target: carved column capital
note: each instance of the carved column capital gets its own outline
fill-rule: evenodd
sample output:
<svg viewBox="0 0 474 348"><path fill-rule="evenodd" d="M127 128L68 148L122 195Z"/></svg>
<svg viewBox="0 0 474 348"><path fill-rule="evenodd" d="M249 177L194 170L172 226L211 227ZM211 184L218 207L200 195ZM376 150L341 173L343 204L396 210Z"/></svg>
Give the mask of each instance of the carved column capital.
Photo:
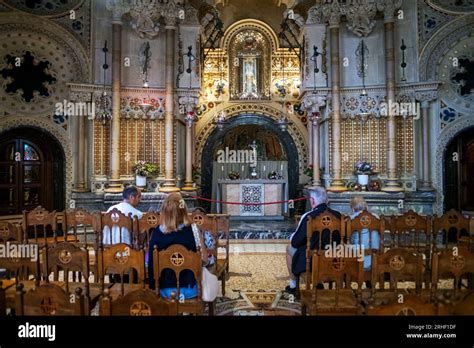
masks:
<svg viewBox="0 0 474 348"><path fill-rule="evenodd" d="M395 20L395 12L400 8L402 4L402 0L377 0L377 8L379 11L384 13L384 22L394 22Z"/></svg>
<svg viewBox="0 0 474 348"><path fill-rule="evenodd" d="M438 92L435 90L431 90L427 91L415 91L415 99L420 102L421 102L421 108L425 108L429 107L430 102L434 101L434 100L438 99Z"/></svg>
<svg viewBox="0 0 474 348"><path fill-rule="evenodd" d="M326 105L326 96L321 95L312 93L311 94L307 94L303 99L302 103L301 104L302 108L310 112L319 112L320 108Z"/></svg>
<svg viewBox="0 0 474 348"><path fill-rule="evenodd" d="M130 10L130 14L132 18L131 26L143 40L145 38L151 39L157 36L159 31L159 23L160 15L159 4L157 0L150 0L145 2L143 1L133 0Z"/></svg>
<svg viewBox="0 0 474 348"><path fill-rule="evenodd" d="M341 14L345 15L347 20L347 28L351 31L356 35L360 37L365 37L369 35L372 31L376 23L375 16L377 12L377 4L370 0L360 0L358 1L352 1L342 6L341 7Z"/></svg>
<svg viewBox="0 0 474 348"><path fill-rule="evenodd" d="M112 13L112 20L113 24L122 24L122 16L130 11L130 5L129 1L125 0L107 0L106 5L107 10L111 11Z"/></svg>
<svg viewBox="0 0 474 348"><path fill-rule="evenodd" d="M322 10L322 12L326 21L328 22L330 27L337 27L340 25L341 13L341 7L338 0L332 0L332 2L323 5Z"/></svg>
<svg viewBox="0 0 474 348"><path fill-rule="evenodd" d="M176 27L178 20L180 12L180 9L184 11L181 7L176 4L175 0L170 0L165 4L163 4L160 10L161 11L161 15L164 19L166 27L166 29L173 29Z"/></svg>
<svg viewBox="0 0 474 348"><path fill-rule="evenodd" d="M308 10L307 21L306 19L306 24L325 24L325 18L322 9L323 8L319 5L314 5Z"/></svg>

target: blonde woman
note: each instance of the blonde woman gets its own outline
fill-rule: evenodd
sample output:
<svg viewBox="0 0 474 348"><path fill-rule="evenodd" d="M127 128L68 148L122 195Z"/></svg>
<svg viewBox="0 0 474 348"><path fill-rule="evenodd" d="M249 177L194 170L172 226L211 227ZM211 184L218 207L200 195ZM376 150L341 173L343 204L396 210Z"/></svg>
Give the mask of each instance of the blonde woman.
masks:
<svg viewBox="0 0 474 348"><path fill-rule="evenodd" d="M165 198L160 210L160 224L153 232L150 239L148 268L150 289L154 289L155 285L153 270L153 251L156 244L158 251L164 250L173 245L177 244L182 245L191 251L197 252L197 247L191 224L186 206L182 197L179 193L172 193ZM180 276L180 293L186 299L197 297L198 293L198 289L196 281L193 274L190 270L184 270ZM176 288L177 284L175 273L169 269L165 269L160 276L159 282L161 297L170 298L173 291L177 292ZM203 252L203 261L207 264L207 253Z"/></svg>

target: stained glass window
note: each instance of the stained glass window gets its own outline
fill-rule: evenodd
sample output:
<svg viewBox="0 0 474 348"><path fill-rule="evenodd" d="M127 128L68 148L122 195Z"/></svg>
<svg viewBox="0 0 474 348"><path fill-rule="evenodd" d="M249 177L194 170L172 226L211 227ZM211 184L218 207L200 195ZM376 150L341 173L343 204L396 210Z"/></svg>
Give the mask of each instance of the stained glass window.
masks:
<svg viewBox="0 0 474 348"><path fill-rule="evenodd" d="M34 148L27 144L24 144L24 155L23 157L24 161L38 161L39 159L39 157L37 153L34 149Z"/></svg>

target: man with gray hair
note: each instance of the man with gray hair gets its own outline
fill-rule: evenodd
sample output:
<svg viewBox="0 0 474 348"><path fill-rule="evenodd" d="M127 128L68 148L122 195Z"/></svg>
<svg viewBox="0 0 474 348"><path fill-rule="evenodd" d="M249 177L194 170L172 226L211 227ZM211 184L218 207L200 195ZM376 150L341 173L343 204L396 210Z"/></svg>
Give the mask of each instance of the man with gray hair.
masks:
<svg viewBox="0 0 474 348"><path fill-rule="evenodd" d="M291 294L296 294L297 277L306 271L306 267L307 221L309 217L316 217L327 210L337 217L341 217L340 213L328 207L328 198L326 190L322 187L317 187L309 190L308 195L309 202L312 209L304 214L301 218L296 230L290 237L290 244L287 248L286 258L288 270L290 277L290 284L286 287L285 291ZM325 246L331 242L330 230L324 230L314 234L311 241L311 249L319 248L319 243L320 233L322 234L321 241L321 247L324 251ZM332 241L339 244L341 240L340 230L339 233L333 232Z"/></svg>

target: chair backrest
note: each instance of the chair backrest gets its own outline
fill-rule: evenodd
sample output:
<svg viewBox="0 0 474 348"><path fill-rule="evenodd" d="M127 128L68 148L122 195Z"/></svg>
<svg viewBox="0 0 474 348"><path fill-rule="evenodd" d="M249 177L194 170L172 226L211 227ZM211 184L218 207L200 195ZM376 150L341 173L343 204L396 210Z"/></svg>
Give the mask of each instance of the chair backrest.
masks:
<svg viewBox="0 0 474 348"><path fill-rule="evenodd" d="M324 252L322 242L323 236L329 234L329 244L332 246L334 238L338 235L341 241L345 233L345 218L342 214L340 217L334 215L330 210L324 211L316 217L308 217L307 222L306 267L306 288L310 290L311 286L310 280L312 279L311 272L311 263L313 253L312 246L312 241L314 234L319 233L319 240L316 249Z"/></svg>
<svg viewBox="0 0 474 348"><path fill-rule="evenodd" d="M46 279L49 279L49 275L52 271L54 281L58 281L60 271L64 271L64 280L66 284L66 291L69 292L69 272L79 272L84 276L85 294L87 297L89 294L89 253L85 248L77 246L72 243L64 242L46 246L45 250L46 258L43 269Z"/></svg>
<svg viewBox="0 0 474 348"><path fill-rule="evenodd" d="M50 212L40 206L38 206L33 210L29 212L23 210L23 219L22 223L26 237L29 239L30 233L34 236L31 237L34 238L35 243L40 243L48 244L48 234L50 234L56 241L57 221L56 211Z"/></svg>
<svg viewBox="0 0 474 348"><path fill-rule="evenodd" d="M454 209L451 209L440 217L435 217L433 225L434 240L442 239L441 246L435 242L435 249L443 248L447 248L451 245L466 242L471 245L473 236L471 235L474 231L470 231L470 220Z"/></svg>
<svg viewBox="0 0 474 348"><path fill-rule="evenodd" d="M437 289L439 280L447 278L454 278L455 282L454 290L457 291L459 283L463 276L474 275L474 253L470 252L468 248L464 247L458 247L456 248L438 251L433 254L432 265L432 288Z"/></svg>
<svg viewBox="0 0 474 348"><path fill-rule="evenodd" d="M325 252L313 253L312 262L312 277L311 282L314 288L315 284L327 281L332 281L336 283L336 290L347 288L351 289L351 282L356 282L360 291L364 279L364 275L363 260L359 260L357 253L352 249L353 257L347 257L348 255L341 257L327 256ZM340 248L348 247L352 248L356 247L346 244L341 244Z"/></svg>
<svg viewBox="0 0 474 348"><path fill-rule="evenodd" d="M8 242L6 243L2 243L1 247L8 253L7 257L0 257L0 269L6 269L8 277L14 277L17 281L22 280L29 280L31 276L34 276L35 281L39 284L40 274L40 255L41 249L40 245L31 243L32 244L26 244L15 242ZM13 250L15 250L15 254L13 254Z"/></svg>
<svg viewBox="0 0 474 348"><path fill-rule="evenodd" d="M423 251L425 252L429 250L432 242L432 221L430 216L422 216L411 210L399 216L393 216L390 221L390 231L392 239L392 243L391 247L404 247L413 248L419 251Z"/></svg>
<svg viewBox="0 0 474 348"><path fill-rule="evenodd" d="M113 300L109 294L109 289L105 289L103 295L100 300L99 311L99 315L104 316L174 316L178 314L178 304L176 300L176 294L172 297L170 301L165 300L160 297L154 292L148 289L139 289L130 292Z"/></svg>
<svg viewBox="0 0 474 348"><path fill-rule="evenodd" d="M136 246L139 248L148 248L149 243L151 236L152 231L159 226L160 222L160 212L150 211L145 213L144 213L141 219L135 219L136 230L138 231L137 236L137 241Z"/></svg>
<svg viewBox="0 0 474 348"><path fill-rule="evenodd" d="M213 255L217 260L219 234L217 219L213 216L209 216L199 210L195 210L191 215L193 223L197 226L204 238L204 234L206 231L210 233L215 241L214 248L210 249L206 248L206 246L202 245L203 249L204 247L208 253Z"/></svg>
<svg viewBox="0 0 474 348"><path fill-rule="evenodd" d="M35 287L26 292L23 289L23 284L19 283L17 287L16 296L16 302L15 306L16 314L22 316L71 316L69 315L81 316L85 314L84 299L81 288L76 288L74 296L75 296L74 301L71 301L71 295L59 286L52 283L46 283Z"/></svg>
<svg viewBox="0 0 474 348"><path fill-rule="evenodd" d="M7 221L0 221L0 243L3 243L8 241L25 242L22 230L19 226Z"/></svg>
<svg viewBox="0 0 474 348"><path fill-rule="evenodd" d="M157 291L159 288L159 279L164 269L169 269L175 273L177 282L177 288L178 292L177 297L180 298L180 275L182 271L187 270L191 271L194 275L198 286L198 298L200 299L202 294L201 283L202 263L202 259L200 251L194 252L181 245L176 244L171 246L164 250L158 252L157 248L153 251L154 273L154 277Z"/></svg>
<svg viewBox="0 0 474 348"><path fill-rule="evenodd" d="M99 277L103 283L104 278L106 273L120 274L123 285L123 275L130 272L131 268L137 272L139 283L145 284L145 255L144 250L136 250L127 244L122 243L120 244L116 244L100 248L98 253Z"/></svg>
<svg viewBox="0 0 474 348"><path fill-rule="evenodd" d="M397 289L397 285L399 281L415 281L415 286L417 291L421 290L422 283L423 263L423 258L421 254L409 249L403 248L393 248L382 254L374 254L372 264L372 291L375 292L375 284L379 279L380 289L384 290L384 276L387 272L390 276L390 289L392 290Z"/></svg>
<svg viewBox="0 0 474 348"><path fill-rule="evenodd" d="M104 240L106 240L108 244L116 244L123 243L127 234L130 238L130 246L134 239L133 236L133 221L131 212L128 217L123 214L116 208L107 213L101 213L101 226L100 230L102 234L100 240L100 244L104 243Z"/></svg>
<svg viewBox="0 0 474 348"><path fill-rule="evenodd" d="M99 212L90 212L82 208L68 209L64 214L65 224L65 236L69 230L73 231L74 239L77 244L86 246L91 244L97 247L98 245L101 228L101 217ZM93 230L92 238L88 237L88 230ZM66 237L64 241L68 241Z"/></svg>
<svg viewBox="0 0 474 348"><path fill-rule="evenodd" d="M385 228L385 220L384 216L378 217L366 210L362 210L354 219L347 218L346 233L347 235L345 239L346 244L351 242L351 238L353 233L360 233L364 229L369 229L368 239L369 237L369 245L373 244L371 239L372 237L372 231L377 231L379 235L379 239L380 243L379 248L379 252L383 252L384 245L383 244L383 239ZM359 237L359 242L361 239Z"/></svg>
<svg viewBox="0 0 474 348"><path fill-rule="evenodd" d="M371 316L433 316L438 315L438 310L437 305L423 299L419 296L412 294L403 294L403 301L400 301L400 297L395 293L393 293L393 297L384 303L373 303L368 306L366 313Z"/></svg>

